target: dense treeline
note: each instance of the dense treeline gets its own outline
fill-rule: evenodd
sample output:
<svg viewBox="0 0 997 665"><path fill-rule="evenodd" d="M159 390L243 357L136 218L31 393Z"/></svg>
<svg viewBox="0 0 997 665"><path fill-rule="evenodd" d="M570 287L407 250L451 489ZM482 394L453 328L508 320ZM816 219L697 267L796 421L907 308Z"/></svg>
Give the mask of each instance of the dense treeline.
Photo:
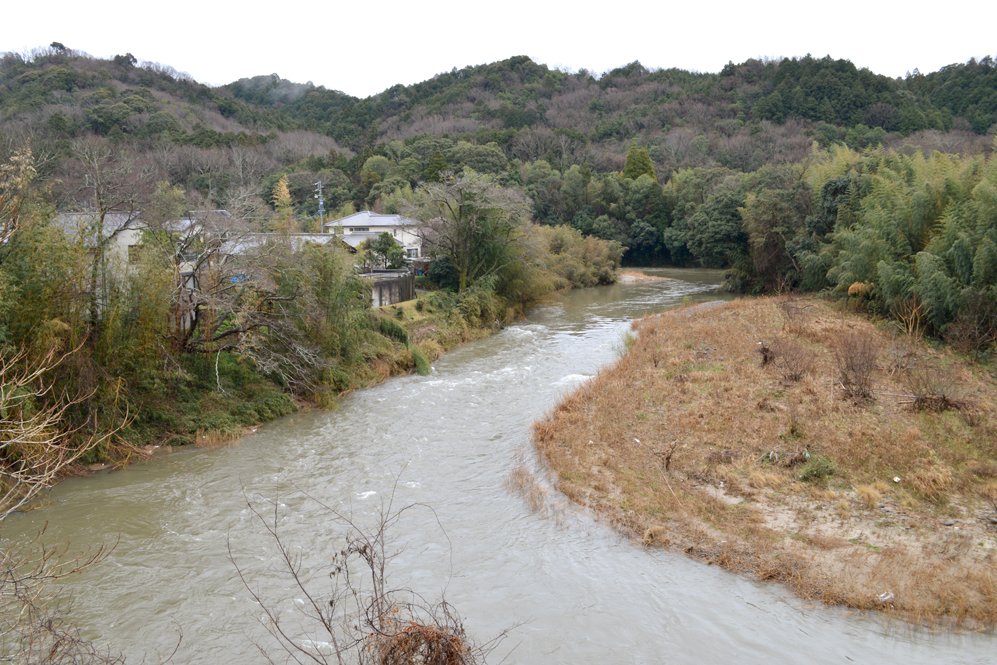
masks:
<svg viewBox="0 0 997 665"><path fill-rule="evenodd" d="M350 100L341 93L289 83L274 76L243 80L226 87L238 98L278 109L287 118L302 121L357 151L393 139L406 140L421 135L462 137L477 143L495 142L511 155L528 161L543 158L563 168L559 159L590 163L599 170L618 168L628 143L635 139L648 147L660 170L702 165L707 159L732 168L753 169L775 158L800 153L795 138L804 137L803 151L814 139L824 145L843 141L856 148L883 142L897 142L908 136L938 132L971 144L966 129L983 135L993 124L986 111L993 67L990 58L949 67L926 77L917 72L905 79L892 79L859 69L846 60L803 58L730 64L719 74L698 74L677 70L649 70L636 62L596 77L585 71L574 74L549 69L524 57L454 71L413 86L397 86L365 100Z"/></svg>
<svg viewBox="0 0 997 665"><path fill-rule="evenodd" d="M0 61L0 107L5 131L20 140L31 139L37 155L64 153L65 142L94 132L157 154L158 161L167 161L168 151L193 164L182 185L216 198L246 169L273 172L309 158L319 161L308 168L314 172L331 166L356 185L363 162L391 142L441 137L478 145L493 143L511 160L526 162L544 160L562 172L575 163L601 173L620 169L631 141L645 146L660 174L687 167L719 166L748 172L769 163L796 161L805 157L813 140L824 146L841 142L858 149L879 144L894 148L906 144L964 152L990 150L990 142L981 137L993 126L993 60L988 57L926 75L917 72L903 80L879 76L843 60L806 58L729 64L720 74L699 74L675 70L649 70L635 62L597 77L586 71L570 74L538 65L524 57L452 71L416 85L396 86L364 100L313 85L292 83L273 75L241 80L222 88L209 88L166 66L139 62L128 53L104 62L55 44L27 56L7 53ZM363 204L363 192L348 192L355 206Z"/></svg>
<svg viewBox="0 0 997 665"><path fill-rule="evenodd" d="M193 212L188 192L167 182L147 183L130 156L105 141L93 139L74 147L80 213L57 215L51 182L41 175L29 149L14 150L0 161L0 337L4 392L10 379L44 364L45 373L36 377L38 392L20 403L18 410L53 409L59 416L47 429L68 432L114 431L89 450L85 460L120 459L137 445L154 442L186 443L207 437L235 435L243 427L293 411L297 399L324 403L340 392L428 364L444 347L505 322L556 289L612 282L622 253L620 245L585 237L569 229L533 229L522 192L472 170L396 195L396 202L408 208L460 201L460 216L442 215L426 234L425 245L437 259L434 277L453 291L433 293L420 310L433 313L432 334L414 340L396 319L371 307L370 286L353 269L358 260L337 243L295 246L287 234L298 226L286 187L262 220L207 211ZM0 497L34 450L32 440L7 441L0 431ZM134 233L125 253L115 238ZM463 267L459 280L450 279L446 268Z"/></svg>
<svg viewBox="0 0 997 665"><path fill-rule="evenodd" d="M694 264L731 266L727 279L733 289L751 292L792 290L829 291L856 299L869 309L898 319L908 331L945 337L967 352L991 349L997 334L997 163L992 156L957 156L935 152L906 154L881 150L858 152L842 147L826 152L816 152L805 162L761 169L747 174L690 169L676 173L665 187L673 211L672 224L665 230L665 241L672 256Z"/></svg>
<svg viewBox="0 0 997 665"><path fill-rule="evenodd" d="M939 108L948 112L954 117L966 120L975 132L984 133L993 128L997 120L997 66L991 56L987 56L978 61L972 59L968 63L948 66L924 76L918 72L906 79L907 86L915 93L928 99Z"/></svg>
<svg viewBox="0 0 997 665"><path fill-rule="evenodd" d="M0 61L0 115L5 140L18 144L30 141L42 172L57 174L76 140L93 135L109 137L120 147L143 155L146 169L156 169L159 178L199 193L210 208L265 203L275 180L286 174L300 213L316 213L310 185L320 179L328 185L331 208L369 206L391 183L374 192L362 167L376 154L403 163L395 174L415 185L443 171L469 165L481 172L506 172L515 180L522 167L544 161L563 176L573 165L598 177L622 170L631 143L643 145L662 179L676 169L713 167L752 172L767 164L798 162L807 156L814 141L825 147L840 142L857 149L878 145L976 153L992 149L984 135L994 123L994 63L989 57L924 75L917 72L903 80L880 76L841 60L806 58L729 65L719 74L698 74L676 70L648 70L636 62L596 77L585 71L571 74L547 68L523 57L453 71L416 85L397 86L364 100L313 85L292 83L274 75L241 80L222 88L209 88L166 66L140 62L129 53L100 61L57 44L25 56L7 53ZM605 210L588 210L591 219L614 216Z"/></svg>
<svg viewBox="0 0 997 665"><path fill-rule="evenodd" d="M195 81L170 67L153 63L140 63L129 53L108 61L95 59L54 44L52 48L37 51L28 59L16 54L5 54L0 62L0 106L6 116L24 116L39 110L46 110L44 121L56 136L66 138L86 133L120 137L126 135L141 139L164 137L175 142L201 145L250 143L267 139L254 129L284 129L280 116L273 111L243 103ZM234 132L218 131L221 127L211 127L213 115L244 125ZM164 94L174 103L164 104Z"/></svg>

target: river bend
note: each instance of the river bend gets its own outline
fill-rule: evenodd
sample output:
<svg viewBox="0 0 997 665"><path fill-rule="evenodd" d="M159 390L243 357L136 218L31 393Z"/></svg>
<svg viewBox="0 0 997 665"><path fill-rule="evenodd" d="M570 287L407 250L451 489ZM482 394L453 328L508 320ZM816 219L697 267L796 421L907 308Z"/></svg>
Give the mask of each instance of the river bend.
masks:
<svg viewBox="0 0 997 665"><path fill-rule="evenodd" d="M88 636L123 651L131 662L154 662L170 652L183 632L175 663L238 664L262 661L254 643L274 647L259 622L260 612L236 576L226 543L273 605L293 617L299 600L288 590L267 539L247 506L247 500L265 509L276 501L283 534L311 571L321 571L340 538L319 501L369 523L394 488L396 505L426 504L407 513L392 533L391 545L399 551L388 581L434 598L445 592L474 637L483 641L512 626L489 662L536 664L677 663L994 663L997 659L995 636L933 634L851 612L801 602L779 586L752 582L670 552L641 549L552 492L530 446L530 426L562 396L618 356L631 319L686 301L711 298L719 275L708 271L661 271L675 279L576 291L490 338L460 347L437 362L430 376L408 376L350 395L335 410L297 414L266 425L233 446L211 450L185 449L118 471L64 482L49 495L48 506L6 521L2 538L23 539L47 523L46 542L69 542L74 549L118 541L107 560L66 584L75 597L71 615ZM538 511L508 484L511 472L523 464L549 489L544 509Z"/></svg>

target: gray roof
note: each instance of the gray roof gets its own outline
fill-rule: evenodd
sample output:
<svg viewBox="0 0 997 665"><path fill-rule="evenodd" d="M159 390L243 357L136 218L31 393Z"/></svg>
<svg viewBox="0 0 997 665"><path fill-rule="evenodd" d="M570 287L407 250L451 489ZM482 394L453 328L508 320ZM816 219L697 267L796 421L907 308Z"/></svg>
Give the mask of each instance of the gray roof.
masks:
<svg viewBox="0 0 997 665"><path fill-rule="evenodd" d="M225 241L222 246L222 253L232 255L244 254L248 251L262 246L269 242L287 240L290 244L293 251L299 251L307 244L325 245L336 242L345 242L343 237L330 234L299 233L295 234L260 233L245 233L236 236Z"/></svg>
<svg viewBox="0 0 997 665"><path fill-rule="evenodd" d="M98 220L98 213L92 211L88 212L68 212L58 213L51 222L73 240L82 240L85 246L91 246L95 245L93 236L96 231L96 224ZM104 239L108 239L114 234L126 229L137 229L142 228L138 211L124 212L111 211L105 214L101 231Z"/></svg>
<svg viewBox="0 0 997 665"><path fill-rule="evenodd" d="M73 240L83 239L86 246L92 246L98 213L94 211L84 212L64 212L57 214L52 223L63 231ZM189 211L183 218L167 222L164 227L172 233L185 233L194 226L211 228L231 225L234 219L227 210L201 210ZM140 211L111 211L105 214L102 232L105 239L124 229L142 230L147 227L140 219Z"/></svg>
<svg viewBox="0 0 997 665"><path fill-rule="evenodd" d="M222 232L230 229L238 222L227 210L221 209L214 210L196 210L188 211L182 218L165 222L165 229L173 233L186 233L192 230L196 232Z"/></svg>
<svg viewBox="0 0 997 665"><path fill-rule="evenodd" d="M326 223L324 227L385 227L416 226L421 223L416 220L395 214L384 214L367 211L362 211L352 215Z"/></svg>
<svg viewBox="0 0 997 665"><path fill-rule="evenodd" d="M373 232L356 232L345 234L340 236L344 242L352 247L356 248L366 240L375 240L379 237L380 233L371 231Z"/></svg>

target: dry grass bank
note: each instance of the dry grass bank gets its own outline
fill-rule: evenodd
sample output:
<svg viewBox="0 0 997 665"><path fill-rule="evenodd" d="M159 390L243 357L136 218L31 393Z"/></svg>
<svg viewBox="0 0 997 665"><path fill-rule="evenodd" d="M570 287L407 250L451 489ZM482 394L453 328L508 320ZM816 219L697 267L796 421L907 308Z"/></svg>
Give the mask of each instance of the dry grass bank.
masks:
<svg viewBox="0 0 997 665"><path fill-rule="evenodd" d="M559 488L574 501L592 508L649 545L672 547L731 570L785 583L803 598L899 615L911 621L993 629L997 623L997 387L994 376L916 341L887 335L864 318L835 310L823 301L766 298L670 311L635 324L637 338L623 358L563 401L534 431L535 443L558 477Z"/></svg>

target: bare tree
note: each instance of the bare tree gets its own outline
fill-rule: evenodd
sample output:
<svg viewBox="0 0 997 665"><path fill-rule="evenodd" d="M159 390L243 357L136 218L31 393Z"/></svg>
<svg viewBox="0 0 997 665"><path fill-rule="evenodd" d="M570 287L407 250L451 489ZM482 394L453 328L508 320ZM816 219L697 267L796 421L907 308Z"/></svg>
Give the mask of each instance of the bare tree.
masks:
<svg viewBox="0 0 997 665"><path fill-rule="evenodd" d="M23 350L10 356L0 356L0 483L0 521L28 503L40 492L51 485L67 468L93 449L117 434L118 429L97 433L96 429L86 434L83 426L72 427L66 425L66 414L73 407L88 399L91 395L70 396L56 395L49 375L69 354L60 356L52 349L38 361L29 363Z"/></svg>
<svg viewBox="0 0 997 665"><path fill-rule="evenodd" d="M84 433L90 426L72 427L66 424L66 411L91 396L55 395L49 375L69 354L59 356L54 350L32 363L23 351L0 357L0 524L38 495L84 455L116 434L118 430ZM102 546L76 557L68 557L65 548L51 548L43 545L40 533L33 542L10 545L0 542L0 662L62 664L85 664L121 663L121 658L81 637L80 632L63 618L68 601L53 591L52 582L77 573L103 559L109 550Z"/></svg>
<svg viewBox="0 0 997 665"><path fill-rule="evenodd" d="M390 502L383 508L373 529L364 529L351 518L323 504L335 525L346 530L341 544L330 553L330 567L314 577L306 574L301 555L286 540L280 529L279 502L274 502L273 511L264 513L249 502L249 507L269 536L292 588L303 598L304 631L299 618L288 620L264 597L249 571L239 566L229 542L229 555L244 586L263 611L263 624L287 659L297 663L383 665L470 665L484 662L488 653L504 637L504 633L483 646L476 646L469 641L461 619L446 599L432 604L412 590L391 588L387 581L387 571L393 555L388 548L388 533L408 511L419 508L431 510L428 506L413 503L395 512ZM317 579L331 580L331 587L324 593L314 588ZM257 645L268 662L277 663L265 645ZM304 634L314 635L314 628L323 636L321 640L305 639Z"/></svg>
<svg viewBox="0 0 997 665"><path fill-rule="evenodd" d="M20 150L14 152L8 161L0 165L0 245L6 244L16 231L19 225L21 208L26 196L28 186L35 176L35 170L31 150Z"/></svg>
<svg viewBox="0 0 997 665"><path fill-rule="evenodd" d="M109 250L119 235L136 227L142 204L149 196L154 178L153 170L133 157L116 151L105 141L89 138L74 142L69 170L74 176L68 180L76 186L73 206L82 212L73 218L77 221L75 232L79 241L91 254L90 274L88 288L88 338L92 344L100 334L102 312L106 309L109 292Z"/></svg>
<svg viewBox="0 0 997 665"><path fill-rule="evenodd" d="M233 352L252 360L260 371L299 393L313 389L318 370L327 365L327 361L302 329L302 320L319 307L310 298L304 283L306 279L291 238L277 234L248 233L246 224L222 211L194 211L178 222L172 222L159 232L165 238L157 245L170 255L175 287L172 295L170 339L174 350L181 352L219 355L224 352Z"/></svg>

